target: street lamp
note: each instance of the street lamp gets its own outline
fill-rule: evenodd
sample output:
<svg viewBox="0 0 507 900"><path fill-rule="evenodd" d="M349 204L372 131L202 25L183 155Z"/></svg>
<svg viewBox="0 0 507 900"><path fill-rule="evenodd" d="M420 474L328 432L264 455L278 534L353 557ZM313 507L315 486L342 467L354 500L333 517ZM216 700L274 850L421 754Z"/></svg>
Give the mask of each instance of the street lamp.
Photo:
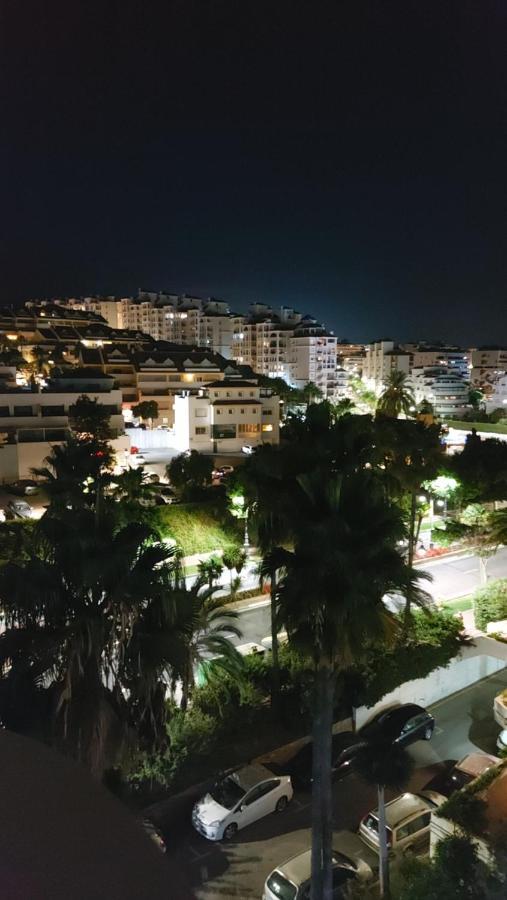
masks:
<svg viewBox="0 0 507 900"><path fill-rule="evenodd" d="M244 519L244 540L243 545L246 552L248 552L250 546L248 530L248 515L249 511L243 494L234 494L231 498L231 511L233 515L240 519Z"/></svg>

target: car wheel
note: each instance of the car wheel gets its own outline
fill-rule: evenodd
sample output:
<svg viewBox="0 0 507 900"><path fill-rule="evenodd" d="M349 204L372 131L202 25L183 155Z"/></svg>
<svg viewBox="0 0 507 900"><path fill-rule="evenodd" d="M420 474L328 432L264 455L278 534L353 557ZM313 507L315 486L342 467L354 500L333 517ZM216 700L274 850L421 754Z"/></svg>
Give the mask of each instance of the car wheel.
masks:
<svg viewBox="0 0 507 900"><path fill-rule="evenodd" d="M225 829L223 835L223 840L231 840L235 835L237 833L238 827L236 823L232 822Z"/></svg>
<svg viewBox="0 0 507 900"><path fill-rule="evenodd" d="M285 796L281 796L278 800L276 804L275 811L277 812L281 812L287 807L288 803L288 798Z"/></svg>
<svg viewBox="0 0 507 900"><path fill-rule="evenodd" d="M427 726L424 733L424 739L428 741L432 738L433 731L433 727L431 726Z"/></svg>

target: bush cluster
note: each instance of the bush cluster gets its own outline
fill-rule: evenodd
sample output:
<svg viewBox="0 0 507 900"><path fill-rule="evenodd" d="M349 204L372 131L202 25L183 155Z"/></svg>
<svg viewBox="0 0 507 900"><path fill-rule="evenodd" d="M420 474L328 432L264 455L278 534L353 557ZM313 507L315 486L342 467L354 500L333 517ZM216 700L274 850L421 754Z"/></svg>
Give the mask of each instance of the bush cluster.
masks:
<svg viewBox="0 0 507 900"><path fill-rule="evenodd" d="M499 579L490 582L476 592L473 598L473 604L476 627L482 630L486 629L487 624L507 618L507 579Z"/></svg>

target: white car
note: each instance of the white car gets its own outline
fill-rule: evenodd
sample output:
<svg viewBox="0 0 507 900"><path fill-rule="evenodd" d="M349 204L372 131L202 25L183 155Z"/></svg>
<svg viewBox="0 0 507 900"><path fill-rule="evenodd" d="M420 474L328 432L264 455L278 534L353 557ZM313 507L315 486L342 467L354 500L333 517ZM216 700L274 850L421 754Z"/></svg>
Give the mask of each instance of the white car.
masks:
<svg viewBox="0 0 507 900"><path fill-rule="evenodd" d="M252 455L254 452L254 448L251 444L246 444L242 446L242 452L247 455Z"/></svg>
<svg viewBox="0 0 507 900"><path fill-rule="evenodd" d="M498 751L507 751L507 729L503 729L498 736L496 745Z"/></svg>
<svg viewBox="0 0 507 900"><path fill-rule="evenodd" d="M289 776L278 776L263 766L255 763L228 774L214 785L210 791L194 805L192 816L193 827L205 837L212 840L232 839L238 830L271 813L283 811L293 796L293 789Z"/></svg>

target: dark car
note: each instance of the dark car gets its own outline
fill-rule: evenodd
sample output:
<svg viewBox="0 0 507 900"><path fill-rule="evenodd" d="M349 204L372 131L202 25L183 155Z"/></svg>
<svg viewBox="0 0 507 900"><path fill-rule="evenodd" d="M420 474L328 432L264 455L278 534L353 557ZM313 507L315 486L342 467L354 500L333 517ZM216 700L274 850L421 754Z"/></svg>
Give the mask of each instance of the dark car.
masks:
<svg viewBox="0 0 507 900"><path fill-rule="evenodd" d="M400 706L390 708L381 712L360 729L359 736L362 740L373 741L379 741L396 743L406 746L420 739L431 740L435 724L434 718L423 708L415 704L404 704Z"/></svg>
<svg viewBox="0 0 507 900"><path fill-rule="evenodd" d="M7 485L7 490L11 493L20 496L32 495L37 493L40 489L39 485L35 481L28 479L22 479Z"/></svg>
<svg viewBox="0 0 507 900"><path fill-rule="evenodd" d="M337 780L347 776L354 768L355 757L363 742L353 732L347 731L334 734L332 738L332 770L333 778ZM311 788L312 780L313 748L313 742L311 741L301 748L290 761L287 768L294 784L303 788Z"/></svg>
<svg viewBox="0 0 507 900"><path fill-rule="evenodd" d="M491 768L498 765L501 761L498 757L483 753L471 753L445 770L439 773L425 786L424 790L440 794L447 798L483 774Z"/></svg>

